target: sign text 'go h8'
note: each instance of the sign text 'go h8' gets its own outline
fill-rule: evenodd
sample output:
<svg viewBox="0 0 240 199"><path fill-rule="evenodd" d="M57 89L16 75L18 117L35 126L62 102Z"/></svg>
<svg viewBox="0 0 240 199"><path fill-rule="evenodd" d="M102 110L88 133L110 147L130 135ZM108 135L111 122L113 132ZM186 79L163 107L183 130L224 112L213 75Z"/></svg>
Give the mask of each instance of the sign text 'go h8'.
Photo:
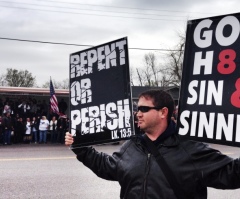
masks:
<svg viewBox="0 0 240 199"><path fill-rule="evenodd" d="M108 142L113 142L129 138L132 134L132 121L131 123L132 109L131 94L129 70L128 55L127 38L123 38L82 51L74 53L70 55L70 100L71 122L71 135L76 136L73 146L83 146Z"/></svg>
<svg viewBox="0 0 240 199"><path fill-rule="evenodd" d="M229 145L240 146L240 14L227 15L189 21L188 23L183 68L183 72L180 97L178 124L179 134L189 138L201 141Z"/></svg>

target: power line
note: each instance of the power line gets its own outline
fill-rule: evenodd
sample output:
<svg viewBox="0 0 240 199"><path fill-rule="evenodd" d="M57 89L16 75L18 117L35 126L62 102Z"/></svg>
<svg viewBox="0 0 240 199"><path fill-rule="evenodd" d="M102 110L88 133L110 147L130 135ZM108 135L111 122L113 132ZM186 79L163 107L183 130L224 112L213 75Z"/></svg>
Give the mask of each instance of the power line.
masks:
<svg viewBox="0 0 240 199"><path fill-rule="evenodd" d="M60 1L44 0L37 0L35 1L47 2L51 2L58 3L67 4L84 5L91 6L108 7L122 9L128 9L141 10L156 11L173 12L177 12L184 13L188 12L189 13L206 14L218 14L216 13L210 13L194 12L184 11L170 10L166 10L154 9L140 8L136 7L135 8L133 7L114 6L105 5L95 4L90 4L76 3L70 2Z"/></svg>
<svg viewBox="0 0 240 199"><path fill-rule="evenodd" d="M62 45L74 46L89 47L93 47L95 46L91 45L75 44L66 43L54 42L41 41L33 40L26 40L22 39L8 38L0 37L1 40L9 40L23 42L40 43L45 44ZM170 51L168 52L175 51L182 51L180 50L175 50L165 49L161 49L145 48L129 48L127 49L134 50L141 50L158 51Z"/></svg>
<svg viewBox="0 0 240 199"><path fill-rule="evenodd" d="M36 40L26 40L22 39L8 38L0 37L1 40L9 40L16 41L27 42L38 43L49 44L64 45L76 46L89 47L95 47L91 45L73 44L66 43L54 42L38 41Z"/></svg>
<svg viewBox="0 0 240 199"><path fill-rule="evenodd" d="M146 15L153 16L170 17L187 17L186 15L184 16L173 15L159 14L140 13L123 12L115 11L101 10L85 9L69 7L59 6L43 5L37 4L27 3L12 1L10 2L15 3L22 5L27 5L41 7L58 8L62 8L66 9L77 10L87 11L96 12L113 13L127 14L138 15ZM0 2L7 3L11 3L8 1L2 1L0 0Z"/></svg>
<svg viewBox="0 0 240 199"><path fill-rule="evenodd" d="M28 8L12 6L6 6L0 5L0 7L11 8L19 9L32 10L38 11L51 12L59 13L72 14L88 15L95 16L109 17L120 18L132 18L136 19L153 20L170 21L183 21L185 20L171 19L166 19L152 18L136 17L120 16L112 15L96 14L83 13L75 12L60 11L48 10L38 9Z"/></svg>

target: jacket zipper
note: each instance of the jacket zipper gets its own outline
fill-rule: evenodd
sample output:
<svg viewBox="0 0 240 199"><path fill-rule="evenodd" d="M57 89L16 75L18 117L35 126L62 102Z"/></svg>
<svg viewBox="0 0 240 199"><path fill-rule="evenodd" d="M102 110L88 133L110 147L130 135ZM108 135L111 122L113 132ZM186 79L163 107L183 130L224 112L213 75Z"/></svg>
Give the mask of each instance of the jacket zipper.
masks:
<svg viewBox="0 0 240 199"><path fill-rule="evenodd" d="M146 198L146 193L147 179L149 172L150 166L149 162L150 163L151 154L149 153L148 152L147 157L146 170L144 178L143 189L143 198L142 196L143 199Z"/></svg>

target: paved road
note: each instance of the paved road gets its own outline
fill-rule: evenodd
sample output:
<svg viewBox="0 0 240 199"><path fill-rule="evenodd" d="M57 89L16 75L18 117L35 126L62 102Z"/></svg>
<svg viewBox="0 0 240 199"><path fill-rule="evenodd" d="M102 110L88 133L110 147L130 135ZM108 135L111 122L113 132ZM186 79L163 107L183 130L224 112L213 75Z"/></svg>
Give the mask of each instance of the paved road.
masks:
<svg viewBox="0 0 240 199"><path fill-rule="evenodd" d="M22 145L0 146L0 198L3 199L50 199L99 199L118 199L120 187L117 182L112 182L101 179L97 177L88 169L75 159L73 152L63 145ZM239 198L240 190L229 190L225 191L212 189L209 189L209 199L234 199ZM211 145L232 157L238 157L240 153L240 149L236 148L216 145ZM97 150L111 154L114 151L119 149L120 145L104 145L102 146L96 146Z"/></svg>

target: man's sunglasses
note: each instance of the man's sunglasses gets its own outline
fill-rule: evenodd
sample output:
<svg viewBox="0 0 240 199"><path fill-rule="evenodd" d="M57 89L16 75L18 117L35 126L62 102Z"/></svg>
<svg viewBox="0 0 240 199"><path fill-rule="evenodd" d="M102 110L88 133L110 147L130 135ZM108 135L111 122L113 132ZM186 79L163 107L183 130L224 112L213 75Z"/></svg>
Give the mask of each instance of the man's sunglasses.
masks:
<svg viewBox="0 0 240 199"><path fill-rule="evenodd" d="M154 107L144 106L140 106L137 108L139 112L140 111L143 113L145 113L152 109L159 110L163 108L161 107Z"/></svg>

